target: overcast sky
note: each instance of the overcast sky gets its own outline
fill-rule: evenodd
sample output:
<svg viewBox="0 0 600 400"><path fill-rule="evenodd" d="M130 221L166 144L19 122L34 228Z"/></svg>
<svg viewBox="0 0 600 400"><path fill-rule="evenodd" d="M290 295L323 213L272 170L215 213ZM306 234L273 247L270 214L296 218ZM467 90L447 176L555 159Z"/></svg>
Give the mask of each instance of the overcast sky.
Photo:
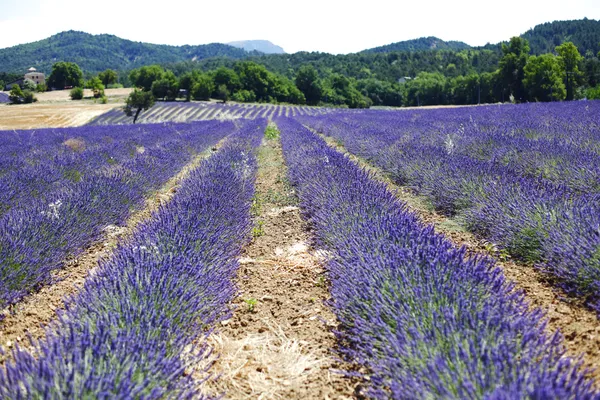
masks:
<svg viewBox="0 0 600 400"><path fill-rule="evenodd" d="M426 36L436 36L442 39L462 41L474 46L503 41L520 34L540 23L561 20L589 18L600 20L600 0L499 0L495 1L451 0L384 1L380 0L352 1L304 0L299 1L271 0L179 0L159 1L105 0L0 0L0 48L40 40L65 30L77 30L94 34L107 33L131 40L162 44L181 45L256 39L266 39L282 47L289 53L305 50L335 53L349 53L394 42Z"/></svg>

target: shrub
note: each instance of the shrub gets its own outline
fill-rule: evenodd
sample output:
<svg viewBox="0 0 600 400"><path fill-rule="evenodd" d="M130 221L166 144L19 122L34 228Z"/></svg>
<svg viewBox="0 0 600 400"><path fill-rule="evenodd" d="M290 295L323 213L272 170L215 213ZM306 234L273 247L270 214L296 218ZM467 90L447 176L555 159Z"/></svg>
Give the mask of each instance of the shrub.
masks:
<svg viewBox="0 0 600 400"><path fill-rule="evenodd" d="M79 100L83 99L84 95L84 91L83 88L79 87L74 87L70 92L70 96L72 100Z"/></svg>

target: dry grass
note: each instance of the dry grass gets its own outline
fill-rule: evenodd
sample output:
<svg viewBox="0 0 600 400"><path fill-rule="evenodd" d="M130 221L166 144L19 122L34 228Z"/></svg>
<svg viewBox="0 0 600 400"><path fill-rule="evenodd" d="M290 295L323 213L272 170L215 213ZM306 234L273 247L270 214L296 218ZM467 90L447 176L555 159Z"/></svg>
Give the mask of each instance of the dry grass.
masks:
<svg viewBox="0 0 600 400"><path fill-rule="evenodd" d="M203 385L202 392L211 395L219 395L227 391L226 397L230 399L283 399L283 394L298 386L318 367L326 361L317 359L306 347L307 343L294 339L288 338L281 327L271 325L268 320L262 321L269 329L265 332L258 334L251 334L239 340L232 339L222 335L212 335L208 341L215 354L219 354L219 358L215 362L210 372L219 378L209 380Z"/></svg>
<svg viewBox="0 0 600 400"><path fill-rule="evenodd" d="M74 138L70 138L63 142L63 146L64 145L68 147L73 151L77 152L81 152L85 150L85 141L82 139Z"/></svg>
<svg viewBox="0 0 600 400"><path fill-rule="evenodd" d="M27 129L80 126L85 124L94 118L114 108L116 104L96 104L92 102L72 102L68 103L38 103L22 105L4 105L0 106L0 130Z"/></svg>

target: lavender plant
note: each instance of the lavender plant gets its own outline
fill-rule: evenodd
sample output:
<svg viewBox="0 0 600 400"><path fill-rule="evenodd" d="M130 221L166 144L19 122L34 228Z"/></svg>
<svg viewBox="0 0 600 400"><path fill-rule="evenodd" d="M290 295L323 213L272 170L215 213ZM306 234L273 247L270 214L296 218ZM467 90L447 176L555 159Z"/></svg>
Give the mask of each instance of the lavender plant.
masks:
<svg viewBox="0 0 600 400"><path fill-rule="evenodd" d="M327 266L334 310L341 324L339 335L345 357L368 368L367 396L373 398L424 399L439 398L466 399L497 399L530 398L560 399L599 398L583 371L577 370L577 361L565 357L560 334L546 334L543 313L539 310L531 309L521 293L516 293L490 258L465 258L465 250L456 248L430 226L424 226L380 183L298 123L286 118L277 122L282 133L282 144L292 183L296 187L304 215L314 228L318 243L330 256Z"/></svg>
<svg viewBox="0 0 600 400"><path fill-rule="evenodd" d="M15 143L2 153L9 160L15 160L18 168L6 169L0 180L5 185L0 197L0 298L0 308L16 302L29 292L50 281L51 271L61 267L67 255L76 255L95 239L107 225L121 225L132 210L141 206L145 197L153 190L157 189L172 176L197 153L215 144L235 128L232 123L205 122L188 125L150 125L141 129L112 127L67 129L40 133L39 137L31 130L4 135L3 140ZM63 143L66 137L80 137L80 143L87 143L87 148L74 151ZM18 142L25 142L29 144L19 153ZM42 142L41 149L36 149L35 143L38 138Z"/></svg>
<svg viewBox="0 0 600 400"><path fill-rule="evenodd" d="M142 224L132 238L119 244L112 257L102 262L95 273L88 277L81 292L67 302L67 308L58 321L49 328L46 339L36 343L34 352L14 350L14 360L0 370L0 397L15 399L44 398L156 399L173 398L204 398L196 393L200 383L186 370L208 355L202 345L193 343L209 332L212 326L227 315L227 304L235 292L232 280L242 246L248 241L252 224L250 210L256 166L253 150L260 142L266 123L259 121L246 124L229 138L222 148L189 174L172 200L157 211L148 222Z"/></svg>

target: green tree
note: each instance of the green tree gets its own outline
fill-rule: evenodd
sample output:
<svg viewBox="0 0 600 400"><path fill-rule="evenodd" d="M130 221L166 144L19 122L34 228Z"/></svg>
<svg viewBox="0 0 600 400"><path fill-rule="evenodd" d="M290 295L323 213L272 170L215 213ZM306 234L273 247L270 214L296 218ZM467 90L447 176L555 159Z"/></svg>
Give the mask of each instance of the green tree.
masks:
<svg viewBox="0 0 600 400"><path fill-rule="evenodd" d="M21 104L23 101L23 92L20 87L21 86L14 84L16 85L13 85L9 94L9 99L10 103L15 104Z"/></svg>
<svg viewBox="0 0 600 400"><path fill-rule="evenodd" d="M222 103L226 103L229 99L230 93L226 85L222 84L217 87L216 92L216 98L222 101Z"/></svg>
<svg viewBox="0 0 600 400"><path fill-rule="evenodd" d="M566 95L565 86L563 82L563 72L561 66L557 57L552 54L542 54L544 55L530 57L524 69L525 77L523 82L525 87L528 92L530 99L537 101L544 101L563 100Z"/></svg>
<svg viewBox="0 0 600 400"><path fill-rule="evenodd" d="M160 80L163 76L165 72L161 66L157 65L152 65L148 66L144 66L138 69L132 70L129 75L129 79L134 87L140 88L144 91L148 91L152 90L152 84L156 81Z"/></svg>
<svg viewBox="0 0 600 400"><path fill-rule="evenodd" d="M83 72L77 64L70 62L58 62L53 65L51 74L48 79L48 86L52 88L63 89L66 87L82 87L84 83L83 78Z"/></svg>
<svg viewBox="0 0 600 400"><path fill-rule="evenodd" d="M94 99L95 98L100 98L104 96L104 91L105 87L100 78L98 77L93 77L93 78L87 81L86 83L86 87L92 90Z"/></svg>
<svg viewBox="0 0 600 400"><path fill-rule="evenodd" d="M124 107L124 111L128 117L134 115L133 123L134 125L138 117L142 110L146 111L154 105L155 100L151 92L134 89L134 91L130 93L126 101L126 106Z"/></svg>
<svg viewBox="0 0 600 400"><path fill-rule="evenodd" d="M230 94L242 88L239 77L234 70L223 67L219 67L213 74L213 80L216 88L219 89L221 85L225 85L225 86Z"/></svg>
<svg viewBox="0 0 600 400"><path fill-rule="evenodd" d="M564 78L566 89L566 100L573 100L574 87L581 83L582 75L579 66L583 59L576 46L571 42L565 42L561 45L556 47L556 51L558 55L558 61L564 73Z"/></svg>
<svg viewBox="0 0 600 400"><path fill-rule="evenodd" d="M186 101L190 101L192 94L194 85L196 84L199 76L200 75L198 71L192 71L183 74L179 79L179 88L186 91ZM209 96L210 98L210 93Z"/></svg>
<svg viewBox="0 0 600 400"><path fill-rule="evenodd" d="M235 71L239 77L243 89L254 92L259 102L270 102L275 96L274 89L276 85L275 79L275 75L268 71L264 66L251 61L236 63Z"/></svg>
<svg viewBox="0 0 600 400"><path fill-rule="evenodd" d="M446 78L439 72L434 73L424 72L420 72L415 79L411 80L406 83L407 94L406 101L406 105L410 106L435 105L447 104L448 93L446 88L447 84Z"/></svg>
<svg viewBox="0 0 600 400"><path fill-rule="evenodd" d="M114 84L118 82L118 74L116 71L109 69L106 70L98 74L98 77L104 86L106 87L109 85Z"/></svg>
<svg viewBox="0 0 600 400"><path fill-rule="evenodd" d="M508 44L502 43L502 57L499 64L500 75L505 85L516 101L521 102L526 100L526 91L523 84L524 74L524 68L527 63L530 49L528 41L519 37L512 37Z"/></svg>
<svg viewBox="0 0 600 400"><path fill-rule="evenodd" d="M192 95L195 100L209 100L211 96L215 89L215 85L213 79L209 75L204 74L198 75L193 86L191 91Z"/></svg>
<svg viewBox="0 0 600 400"><path fill-rule="evenodd" d="M162 98L166 100L174 100L177 98L179 91L179 83L177 79L172 71L168 71L163 74L161 78L153 82L151 86L151 90L154 97L158 98Z"/></svg>
<svg viewBox="0 0 600 400"><path fill-rule="evenodd" d="M312 105L318 104L322 95L322 88L317 71L312 65L308 64L300 67L296 75L295 82L296 87L303 93L307 104Z"/></svg>

